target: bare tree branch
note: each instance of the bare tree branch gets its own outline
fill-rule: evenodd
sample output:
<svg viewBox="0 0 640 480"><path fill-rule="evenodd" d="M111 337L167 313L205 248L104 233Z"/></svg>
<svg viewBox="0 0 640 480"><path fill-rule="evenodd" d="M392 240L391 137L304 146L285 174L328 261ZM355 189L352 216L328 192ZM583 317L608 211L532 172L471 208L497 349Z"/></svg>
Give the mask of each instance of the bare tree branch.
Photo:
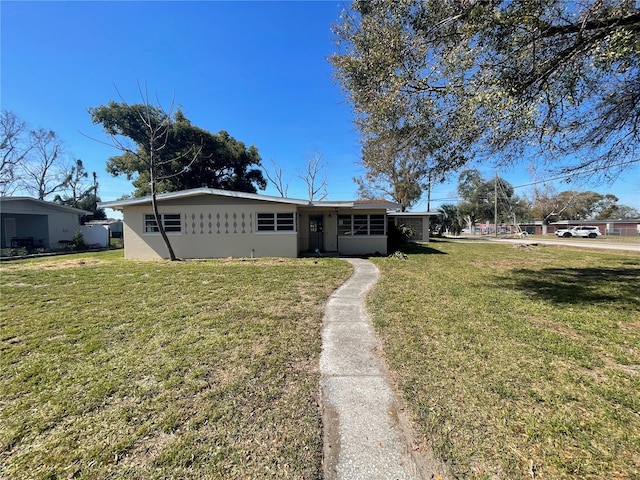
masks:
<svg viewBox="0 0 640 480"><path fill-rule="evenodd" d="M54 131L42 129L34 130L29 133L30 141L32 148L29 157L22 164L22 188L34 195L39 199L43 200L50 195L62 189L64 182L64 176L63 172L65 168L61 161L61 156L63 152L62 144Z"/></svg>
<svg viewBox="0 0 640 480"><path fill-rule="evenodd" d="M308 199L312 201L316 200L320 201L326 198L328 194L327 189L326 171L327 163L322 161L322 153L317 152L307 157L306 170L299 173L298 177L304 181L307 187ZM320 194L319 198L315 197Z"/></svg>
<svg viewBox="0 0 640 480"><path fill-rule="evenodd" d="M264 173L268 180L277 190L281 197L287 197L289 187L288 182L284 180L284 170L276 165L275 161L271 158L270 162L272 165L272 171L263 166Z"/></svg>
<svg viewBox="0 0 640 480"><path fill-rule="evenodd" d="M25 134L27 130L27 125L16 115L12 112L3 110L0 116L0 195L9 195L14 193L19 186L18 180L17 169L25 160L33 146Z"/></svg>

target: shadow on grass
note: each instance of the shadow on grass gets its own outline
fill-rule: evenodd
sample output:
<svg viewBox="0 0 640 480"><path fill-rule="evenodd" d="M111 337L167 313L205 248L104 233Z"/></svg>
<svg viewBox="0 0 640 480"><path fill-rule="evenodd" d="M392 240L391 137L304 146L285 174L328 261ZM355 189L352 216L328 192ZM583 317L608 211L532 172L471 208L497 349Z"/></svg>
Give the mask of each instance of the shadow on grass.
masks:
<svg viewBox="0 0 640 480"><path fill-rule="evenodd" d="M638 268L548 268L540 270L533 270L525 269L512 271L513 287L529 292L533 292L548 301L561 304L568 304L610 302L620 303L626 307L640 310L640 298L638 292L638 280L640 272Z"/></svg>
<svg viewBox="0 0 640 480"><path fill-rule="evenodd" d="M408 255L429 254L440 254L447 255L447 253L428 246L424 244L412 243L407 243L397 247L395 250L390 250L390 252L397 250Z"/></svg>

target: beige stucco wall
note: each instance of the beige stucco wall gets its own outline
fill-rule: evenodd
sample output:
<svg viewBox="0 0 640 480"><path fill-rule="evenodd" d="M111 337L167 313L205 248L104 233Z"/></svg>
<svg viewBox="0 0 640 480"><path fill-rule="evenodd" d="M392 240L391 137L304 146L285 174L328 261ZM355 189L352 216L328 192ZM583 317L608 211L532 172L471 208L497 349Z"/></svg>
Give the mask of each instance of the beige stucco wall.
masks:
<svg viewBox="0 0 640 480"><path fill-rule="evenodd" d="M297 232L256 232L256 213L295 212L296 206L292 205L231 199L232 202L210 201L205 204L189 204L184 201L159 205L159 213L173 214L180 213L182 221L182 233L168 233L175 255L180 258L211 258L264 256L297 257ZM165 245L159 233L144 234L144 215L152 213L151 205L124 207L124 220L125 257L131 259L153 259L168 258Z"/></svg>
<svg viewBox="0 0 640 480"><path fill-rule="evenodd" d="M191 198L174 199L170 203L164 202L159 205L160 214L181 214L182 233L167 233L177 258L266 257L297 257L305 237L309 237L309 215L323 215L324 251L337 251L345 255L356 255L378 253L387 254L387 235L371 236L338 236L337 218L339 214L380 214L381 210L358 210L330 208L308 208L295 205L241 198L232 198L212 196L200 196ZM144 234L144 215L153 213L150 205L124 207L124 221L125 257L131 259L153 259L168 258L166 247L159 233ZM256 232L256 213L275 213L290 212L296 214L297 232Z"/></svg>
<svg viewBox="0 0 640 480"><path fill-rule="evenodd" d="M338 236L338 251L343 255L362 255L380 253L378 254L387 255L387 236Z"/></svg>

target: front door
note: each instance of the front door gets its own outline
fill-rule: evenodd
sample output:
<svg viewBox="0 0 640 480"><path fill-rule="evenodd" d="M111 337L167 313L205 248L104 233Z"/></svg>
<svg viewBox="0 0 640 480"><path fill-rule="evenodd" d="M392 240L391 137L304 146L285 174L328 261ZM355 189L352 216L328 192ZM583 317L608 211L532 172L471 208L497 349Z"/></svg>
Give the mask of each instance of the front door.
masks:
<svg viewBox="0 0 640 480"><path fill-rule="evenodd" d="M309 251L317 251L319 252L324 251L324 244L323 221L323 215L311 215L309 218Z"/></svg>

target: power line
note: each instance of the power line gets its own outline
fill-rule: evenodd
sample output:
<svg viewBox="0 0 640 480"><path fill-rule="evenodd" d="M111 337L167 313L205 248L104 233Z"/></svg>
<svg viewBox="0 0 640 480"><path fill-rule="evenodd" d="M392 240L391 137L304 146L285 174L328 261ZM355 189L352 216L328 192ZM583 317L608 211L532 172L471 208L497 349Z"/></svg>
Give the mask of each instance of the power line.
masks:
<svg viewBox="0 0 640 480"><path fill-rule="evenodd" d="M563 175L533 182L517 186L513 186L514 189L529 186L536 185L542 183L569 178L574 176L576 174L565 174ZM598 167L588 170L581 171L582 174L591 173L606 169L613 167L628 165L634 163L640 162L640 159L637 159L610 165L606 167Z"/></svg>

